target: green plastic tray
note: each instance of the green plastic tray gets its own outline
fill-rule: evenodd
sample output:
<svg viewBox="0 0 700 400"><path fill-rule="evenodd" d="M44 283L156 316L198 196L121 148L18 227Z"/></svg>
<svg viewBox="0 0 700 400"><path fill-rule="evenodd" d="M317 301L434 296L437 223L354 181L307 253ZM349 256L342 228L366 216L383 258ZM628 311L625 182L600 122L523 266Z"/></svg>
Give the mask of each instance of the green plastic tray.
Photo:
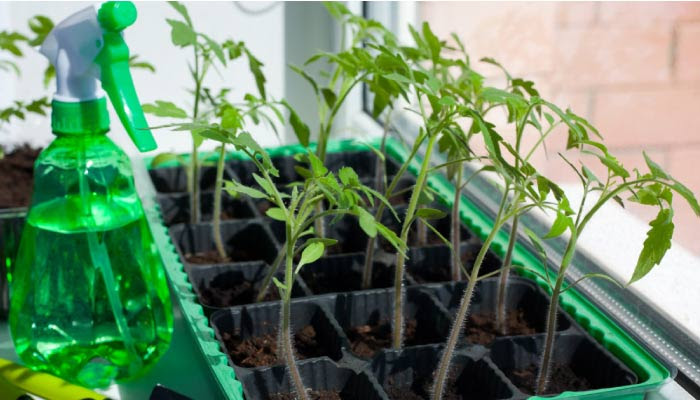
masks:
<svg viewBox="0 0 700 400"><path fill-rule="evenodd" d="M150 158L140 167L134 166L136 181L156 244L159 249L174 292L180 304L187 322L225 397L232 400L243 400L242 385L236 378L233 368L228 365L226 356L221 350L202 308L198 303L182 264L163 222L156 198L156 192L144 165L150 165ZM572 289L562 294L560 299L563 309L568 313L602 345L629 367L637 376L639 380L637 384L619 387L581 392L565 392L553 398L642 400L646 393L654 391L671 376L669 371L628 334L576 290ZM472 232L484 240L493 226L493 221L466 197L462 195L460 207L460 218ZM442 174L432 174L426 183L439 194L441 202L451 207L454 197L454 187ZM518 242L514 248L513 262L544 274L544 267L538 257ZM369 151L368 146L379 147L380 139L367 143L361 143L353 140L331 141L328 146L328 152L342 152ZM409 153L399 141L389 139L386 144L386 150L389 157L401 163L408 158ZM290 145L267 149L272 157L293 155L305 151L301 145ZM501 230L492 244L492 251L503 257L508 240L508 232ZM544 289L548 290L546 283L532 272L522 272L522 276L533 280ZM420 159L414 159L407 172L417 176L420 165ZM226 159L243 159L245 155L230 152ZM536 396L530 399L541 399Z"/></svg>

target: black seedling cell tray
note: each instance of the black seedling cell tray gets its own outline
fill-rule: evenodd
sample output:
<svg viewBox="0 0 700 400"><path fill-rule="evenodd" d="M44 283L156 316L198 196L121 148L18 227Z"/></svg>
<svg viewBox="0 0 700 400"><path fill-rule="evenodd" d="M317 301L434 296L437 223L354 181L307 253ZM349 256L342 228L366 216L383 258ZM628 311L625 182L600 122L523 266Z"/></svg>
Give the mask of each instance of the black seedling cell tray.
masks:
<svg viewBox="0 0 700 400"><path fill-rule="evenodd" d="M362 275L365 257L363 253L353 253L355 254L333 255L321 258L317 261L302 268L300 273L311 293L317 294L335 293L362 290ZM393 287L394 275L393 261L396 257L390 254L390 263L384 262L386 258L375 254L375 259L373 270L372 288L386 288Z"/></svg>
<svg viewBox="0 0 700 400"><path fill-rule="evenodd" d="M270 267L267 263L260 261L215 265L206 265L188 266L187 272L194 291L203 307L206 315L210 315L219 309L242 305L255 303L261 285L266 273ZM310 293L302 279L298 277L292 289L292 298L308 296ZM278 301L280 298L278 290L274 284L270 284L264 301ZM275 277L283 281L283 272L279 271Z"/></svg>
<svg viewBox="0 0 700 400"><path fill-rule="evenodd" d="M157 193L178 193L187 191L187 171L181 167L171 167L169 168L163 168L151 169L148 171ZM199 187L202 191L209 191L215 189L216 177L216 167L205 166L200 168ZM225 168L224 173L224 179L231 179L233 176L229 170Z"/></svg>
<svg viewBox="0 0 700 400"><path fill-rule="evenodd" d="M408 258L406 262L406 270L412 279L411 284L420 284L451 281L450 270L452 251L447 245L433 245L423 247L409 248ZM467 242L460 245L460 257L467 272L471 272L476 257L481 248L480 244ZM489 251L483 261L480 270L480 276L486 275L497 271L501 266L501 262L496 255Z"/></svg>
<svg viewBox="0 0 700 400"><path fill-rule="evenodd" d="M498 278L488 278L479 282L475 288L465 332L466 342L488 346L498 337L523 336L536 335L545 331L546 315L538 310L546 310L549 303L549 297L533 282L519 277L509 277L509 285L508 296L506 300L506 313L512 322L510 330L506 330L505 335L501 335L493 325L497 300ZM463 294L468 282L462 281L423 286L453 315L456 313ZM574 328L575 322L560 309L558 318L557 331L562 332L579 332Z"/></svg>
<svg viewBox="0 0 700 400"><path fill-rule="evenodd" d="M299 371L306 388L312 392L319 391L328 391L337 392L343 400L387 400L387 398L372 375L365 371L357 371L350 368L342 368L328 358L305 360L297 363ZM276 366L248 372L243 372L239 378L243 384L245 398L250 399L275 399L274 395L281 394L289 395L292 389L288 374L284 366ZM294 397L277 397L277 399L290 399Z"/></svg>
<svg viewBox="0 0 700 400"><path fill-rule="evenodd" d="M175 193L173 194L162 194L158 195L157 200L160 206L164 222L166 226L170 226L180 223L185 223L189 222L191 217L190 208L190 195L187 193ZM221 220L244 219L251 219L259 216L256 212L253 204L250 198L242 196L238 198L234 198L224 192L222 195L221 214ZM202 221L211 221L213 216L213 207L214 191L208 191L200 194L200 215Z"/></svg>
<svg viewBox="0 0 700 400"><path fill-rule="evenodd" d="M406 263L404 317L407 336L402 351L391 350L391 324L393 313L393 274L396 254L381 240L376 241L373 289L360 290L367 238L354 216L325 220L326 237L338 239L339 244L327 249L325 256L303 268L293 288L292 319L299 368L306 387L312 390L335 390L345 399L398 399L394 387L412 387L419 395L426 396L421 380L429 383L467 281L450 282L449 268L452 255L448 246L437 242L434 233L427 245L409 247ZM284 224L266 217L267 201L224 196L223 211L241 219L222 221L221 230L229 260L198 264L188 261L188 255L215 252L211 223L188 224L189 210L185 171L181 168L162 168L149 171L166 224L173 224L168 232L197 298L214 331L216 342L224 355L216 351L217 363L211 365L229 398L240 399L239 389L226 389L237 382L230 377L232 367L247 399L264 399L276 393L289 393L288 373L274 354L280 317L280 302L274 300L253 304L260 282L285 242ZM524 369L539 361L548 295L535 282L512 275L509 280L508 310L523 310L519 317L531 331L506 332L506 336L495 335L484 342L471 340L470 328L480 316L492 316L496 305L497 277L483 279L476 287L465 331L456 351L453 374L457 379L456 398L503 399L524 399L530 396L517 379ZM555 362L571 365L573 374L588 381L592 389L631 385L641 379L584 331L591 324L584 315L584 327L563 311L559 312ZM355 169L363 183L375 188L376 154L370 151L328 152L326 165L334 172L346 165ZM300 178L294 167L297 163L287 150L280 150L271 157L281 173L276 185L288 191L287 185ZM257 186L251 174L258 171L253 162L233 159L226 164L226 175L247 185ZM462 225L460 254L468 272L481 247L479 237ZM214 182L214 167L201 168L202 216L205 221L211 218L211 199ZM490 250L482 264L481 275L497 272L503 262ZM257 346L262 360L246 360L245 352L232 349L232 344L259 337L240 349ZM450 213L445 218L430 221L445 238L450 239ZM404 213L411 190L390 199L399 214ZM399 225L387 209L381 222L398 232ZM416 179L406 174L400 181L397 190L414 187ZM399 170L397 162L387 159L387 173L394 176ZM591 398L614 398L613 392L591 392ZM212 351L211 334L198 333L209 340L205 353ZM429 207L450 210L438 201ZM557 390L580 390L575 385ZM474 222L463 219L471 227ZM642 388L632 394L644 393Z"/></svg>
<svg viewBox="0 0 700 400"><path fill-rule="evenodd" d="M245 220L222 221L220 229L225 250L231 262L257 261L261 260L271 264L277 256L279 245L273 237L264 221L253 219ZM196 265L191 256L211 254L215 254L215 246L211 223L200 223L195 225L183 224L176 225L170 228L170 232L173 242L185 265ZM224 260L210 264L218 264L225 263ZM208 264L206 261L200 264Z"/></svg>
<svg viewBox="0 0 700 400"><path fill-rule="evenodd" d="M283 364L282 360L278 359L275 352L270 346L277 346L277 334L279 327L281 304L277 302L271 302L220 310L212 315L211 320L217 337L236 371L254 369ZM339 361L343 356L342 348L343 336L339 326L322 305L324 298L319 302L304 300L292 300L292 327L297 357L302 359L326 356ZM256 341L250 344L250 340Z"/></svg>
<svg viewBox="0 0 700 400"><path fill-rule="evenodd" d="M349 351L358 358L369 359L382 349L391 347L391 332L393 309L394 289L378 289L356 292L335 294L334 300L330 307L331 312L348 339ZM445 309L431 296L419 288L409 287L405 289L404 317L405 321L404 334L406 346L440 343L446 338L451 325L450 318Z"/></svg>
<svg viewBox="0 0 700 400"><path fill-rule="evenodd" d="M394 400L415 399L428 399L434 383L434 373L439 362L442 351L442 345L427 345L397 350L388 350L383 352L370 363L369 368L385 391L390 399ZM518 391L488 357L486 349L480 346L474 346L462 350L456 353L454 358L445 399L468 398L484 400L497 399L513 399Z"/></svg>
<svg viewBox="0 0 700 400"><path fill-rule="evenodd" d="M583 333L565 333L557 335L553 358L554 364L553 372L550 376L549 382L551 393L560 393L563 389L557 389L557 384L562 383L567 390L591 390L630 385L635 384L638 380L634 373L588 335ZM532 394L532 389L523 386L524 377L536 376L537 372L536 367L539 363L544 342L544 334L526 337L504 338L497 339L491 347L489 356L497 367L518 387L523 398ZM588 387L575 387L584 384Z"/></svg>

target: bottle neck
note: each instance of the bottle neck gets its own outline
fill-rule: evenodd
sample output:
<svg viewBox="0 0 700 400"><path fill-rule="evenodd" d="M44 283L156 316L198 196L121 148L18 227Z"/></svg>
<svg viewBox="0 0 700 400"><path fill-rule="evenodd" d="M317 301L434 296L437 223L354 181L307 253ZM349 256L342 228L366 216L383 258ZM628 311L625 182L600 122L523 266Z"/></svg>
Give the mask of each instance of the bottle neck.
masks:
<svg viewBox="0 0 700 400"><path fill-rule="evenodd" d="M54 99L52 102L52 129L53 133L59 136L77 136L106 134L109 130L109 116L107 110L105 97L101 97L96 99L80 102L65 102Z"/></svg>

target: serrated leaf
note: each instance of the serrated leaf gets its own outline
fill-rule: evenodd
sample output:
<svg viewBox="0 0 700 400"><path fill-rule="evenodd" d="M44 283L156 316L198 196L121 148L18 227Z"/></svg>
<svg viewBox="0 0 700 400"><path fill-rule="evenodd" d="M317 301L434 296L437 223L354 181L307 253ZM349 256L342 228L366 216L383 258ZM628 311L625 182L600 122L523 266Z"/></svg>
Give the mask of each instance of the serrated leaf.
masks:
<svg viewBox="0 0 700 400"><path fill-rule="evenodd" d="M249 62L249 70L254 76L257 88L261 98L266 100L266 96L265 85L266 79L262 70L264 64L258 60L246 47L243 52L245 52Z"/></svg>
<svg viewBox="0 0 700 400"><path fill-rule="evenodd" d="M624 178L628 178L630 177L629 173L615 157L607 153L608 154L598 156L602 164L609 168L615 175Z"/></svg>
<svg viewBox="0 0 700 400"><path fill-rule="evenodd" d="M278 207L271 207L266 211L266 215L272 219L280 221L286 221L286 216L285 211Z"/></svg>
<svg viewBox="0 0 700 400"><path fill-rule="evenodd" d="M186 7L181 3L177 1L169 1L168 4L178 12L185 20L189 26L192 26L192 22Z"/></svg>
<svg viewBox="0 0 700 400"><path fill-rule="evenodd" d="M419 208L416 212L416 214L415 214L417 218L430 219L437 219L444 218L447 214L443 211L437 209L429 208Z"/></svg>
<svg viewBox="0 0 700 400"><path fill-rule="evenodd" d="M373 216L369 212L362 208L359 208L359 224L363 231L370 237L375 237L377 233L377 229L376 222Z"/></svg>
<svg viewBox="0 0 700 400"><path fill-rule="evenodd" d="M671 241L674 229L674 225L672 221L673 211L668 209L661 209L654 220L650 222L651 229L647 233L647 237L644 242L642 252L641 250L635 270L628 284L630 284L642 278L651 271L653 267L661 262L666 252L671 246Z"/></svg>
<svg viewBox="0 0 700 400"><path fill-rule="evenodd" d="M146 113L152 114L160 117L183 118L187 118L187 113L183 110L178 107L173 103L168 101L156 100L155 104L151 104L147 103L142 105L142 110Z"/></svg>
<svg viewBox="0 0 700 400"><path fill-rule="evenodd" d="M180 47L184 47L196 44L197 38L196 34L191 27L186 24L182 22L170 19L166 19L167 23L171 26L171 40L173 44Z"/></svg>
<svg viewBox="0 0 700 400"><path fill-rule="evenodd" d="M342 167L338 172L338 176L340 180L344 185L349 186L356 186L360 184L359 176L357 174L351 167Z"/></svg>
<svg viewBox="0 0 700 400"><path fill-rule="evenodd" d="M308 156L309 161L312 173L316 177L321 177L327 174L328 170L323 164L323 163L316 155L309 151Z"/></svg>

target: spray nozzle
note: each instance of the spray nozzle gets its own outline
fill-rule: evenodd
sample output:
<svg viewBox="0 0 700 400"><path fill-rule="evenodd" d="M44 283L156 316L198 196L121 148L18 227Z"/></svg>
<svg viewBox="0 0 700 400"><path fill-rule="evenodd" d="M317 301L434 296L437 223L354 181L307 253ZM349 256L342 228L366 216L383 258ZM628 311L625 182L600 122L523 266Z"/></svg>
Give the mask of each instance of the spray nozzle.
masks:
<svg viewBox="0 0 700 400"><path fill-rule="evenodd" d="M115 2L111 1L106 3L96 12L94 7L89 7L72 15L57 25L47 37L40 50L53 64L56 71L57 89L54 99L54 107L52 121L54 131L66 133L81 133L104 127L105 118L91 117L107 112L102 109L104 95L95 82L100 79L102 88L106 92L127 132L140 151L150 151L157 147L146 121L129 70L129 50L120 32L135 22L137 14L134 4L128 1Z"/></svg>

